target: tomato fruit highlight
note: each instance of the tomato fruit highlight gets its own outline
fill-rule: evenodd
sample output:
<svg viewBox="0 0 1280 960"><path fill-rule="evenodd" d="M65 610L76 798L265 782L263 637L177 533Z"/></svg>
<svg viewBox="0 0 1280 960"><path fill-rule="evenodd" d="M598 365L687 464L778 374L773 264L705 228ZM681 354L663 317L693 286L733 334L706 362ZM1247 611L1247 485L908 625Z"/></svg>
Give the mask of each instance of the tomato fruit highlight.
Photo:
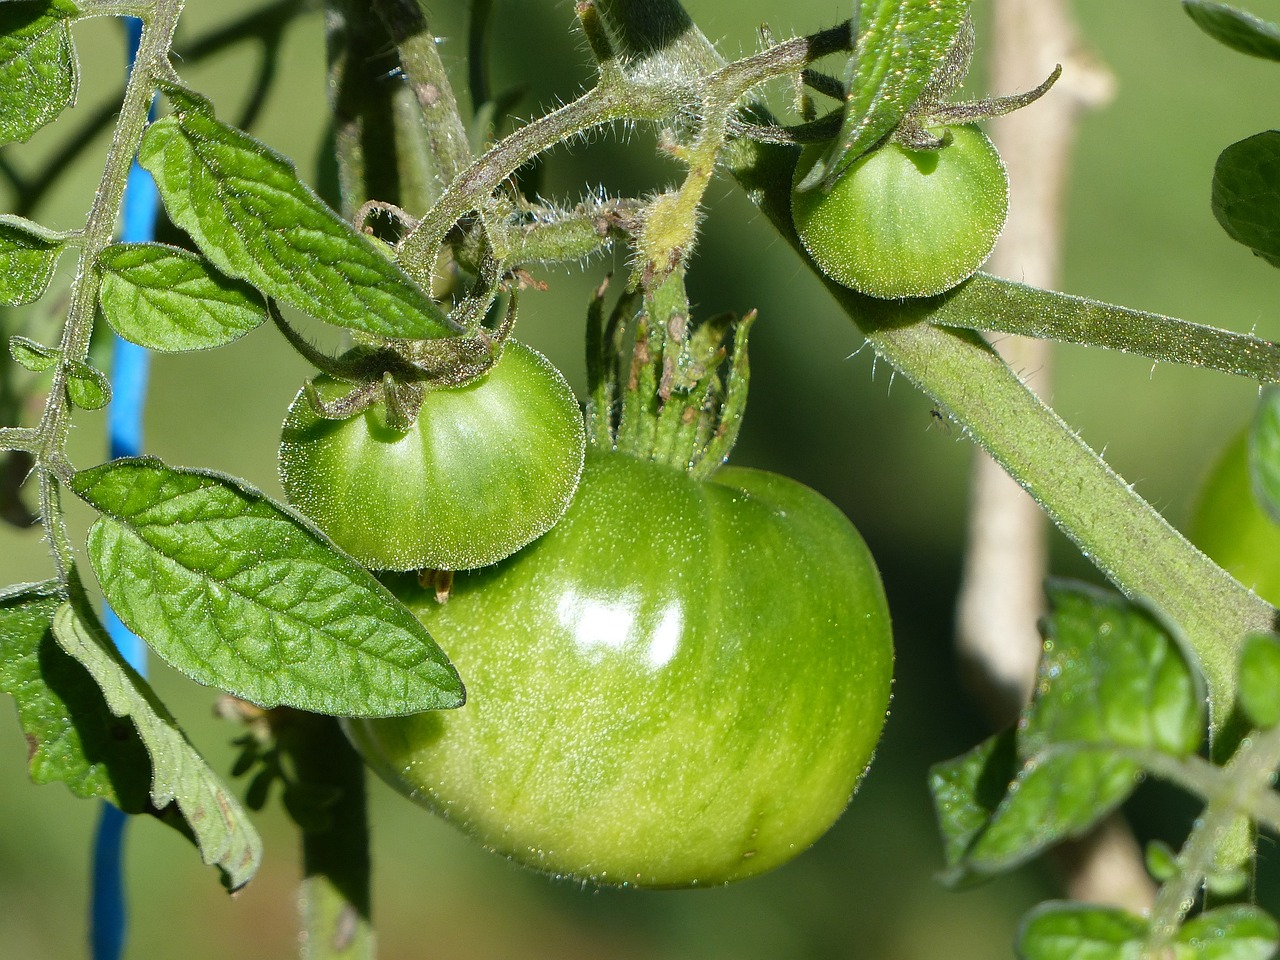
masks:
<svg viewBox="0 0 1280 960"><path fill-rule="evenodd" d="M279 457L281 480L288 500L321 528L337 545L370 568L384 570L463 570L497 562L545 532L559 519L573 496L584 461L585 433L578 404L565 379L545 357L523 344L508 340L498 361L485 375L463 386L427 389L416 421L405 432L389 428L381 403L343 421L322 418L302 391L294 400L284 423ZM312 381L323 400L333 400L350 389L350 385L323 375Z"/></svg>
<svg viewBox="0 0 1280 960"><path fill-rule="evenodd" d="M763 872L799 854L824 833L843 811L871 757L886 717L893 659L888 609L877 570L861 537L839 510L811 489L779 475L727 467L700 483L676 468L592 448L575 501L552 531L499 565L455 577L452 596L443 605L408 576L390 584L445 648L468 686L468 703L460 709L389 719L347 721L348 733L373 768L398 790L432 809L500 853L539 870L605 884L668 887L724 883Z"/></svg>
<svg viewBox="0 0 1280 960"><path fill-rule="evenodd" d="M1008 213L1008 180L1004 165L992 143L976 126L949 126L950 143L934 151L913 151L892 141L856 159L825 194L820 188L792 192L792 219L805 248L825 274L842 285L871 296L886 299L938 295L972 275L987 260L1002 230ZM822 152L820 147L811 147L798 163L794 183L799 183Z"/></svg>

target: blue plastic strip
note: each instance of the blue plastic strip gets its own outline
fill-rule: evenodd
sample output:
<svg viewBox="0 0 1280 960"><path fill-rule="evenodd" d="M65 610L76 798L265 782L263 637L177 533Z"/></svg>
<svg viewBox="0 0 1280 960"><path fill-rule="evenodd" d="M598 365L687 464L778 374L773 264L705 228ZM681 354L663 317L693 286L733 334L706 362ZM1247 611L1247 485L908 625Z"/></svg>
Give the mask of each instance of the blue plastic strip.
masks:
<svg viewBox="0 0 1280 960"><path fill-rule="evenodd" d="M90 946L93 960L120 960L124 948L127 920L123 871L123 840L128 817L111 804L103 803L93 853L93 871L90 916ZM107 410L110 458L141 455L143 447L143 420L150 360L145 349L115 337L111 373L112 401ZM123 203L121 239L129 242L152 241L159 200L154 181L135 161L128 176ZM146 673L146 645L124 626L109 606L104 612L105 627L129 664L141 673ZM143 24L137 18L124 18L130 71L135 61Z"/></svg>

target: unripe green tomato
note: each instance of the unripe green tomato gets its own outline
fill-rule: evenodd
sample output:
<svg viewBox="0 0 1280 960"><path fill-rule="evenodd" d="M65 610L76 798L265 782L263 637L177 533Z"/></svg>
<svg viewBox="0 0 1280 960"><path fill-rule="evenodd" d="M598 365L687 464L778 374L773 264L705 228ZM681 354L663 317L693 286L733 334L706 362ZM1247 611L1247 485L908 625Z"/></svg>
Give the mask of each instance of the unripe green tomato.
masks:
<svg viewBox="0 0 1280 960"><path fill-rule="evenodd" d="M833 505L805 486L775 474L725 467L704 483L666 466L589 448L582 484L568 512L547 535L499 565L455 578L452 596L443 605L409 578L390 584L449 654L468 687L468 701L461 709L347 724L348 734L373 768L398 790L450 820L484 845L536 869L604 884L667 887L717 884L757 874L795 857L822 835L844 810L871 756L884 722L891 687L892 645L888 611L876 566L857 531Z"/></svg>
<svg viewBox="0 0 1280 960"><path fill-rule="evenodd" d="M282 482L287 498L343 549L370 568L386 570L465 570L497 562L546 532L560 518L575 493L583 462L586 436L579 407L565 379L545 357L522 344L508 340L498 361L484 376L464 386L428 389L415 422L405 433L390 429L381 403L347 420L328 420L317 414L302 391L293 401L283 427L279 459ZM324 400L336 399L351 386L322 375L313 382Z"/></svg>
<svg viewBox="0 0 1280 960"><path fill-rule="evenodd" d="M948 128L952 142L935 151L914 151L891 142L855 160L826 193L820 187L792 193L793 222L807 251L825 274L842 285L871 296L886 299L935 295L945 292L973 274L988 259L1003 228L1008 210L1009 187L1005 168L992 142L976 127L967 125ZM796 170L795 183L800 182L824 149L814 145L803 154Z"/></svg>
<svg viewBox="0 0 1280 960"><path fill-rule="evenodd" d="M1276 524L1258 502L1253 492L1248 459L1248 431L1237 436L1223 453L1203 487L1190 529L1191 540L1237 579L1273 605L1280 604L1280 525Z"/></svg>

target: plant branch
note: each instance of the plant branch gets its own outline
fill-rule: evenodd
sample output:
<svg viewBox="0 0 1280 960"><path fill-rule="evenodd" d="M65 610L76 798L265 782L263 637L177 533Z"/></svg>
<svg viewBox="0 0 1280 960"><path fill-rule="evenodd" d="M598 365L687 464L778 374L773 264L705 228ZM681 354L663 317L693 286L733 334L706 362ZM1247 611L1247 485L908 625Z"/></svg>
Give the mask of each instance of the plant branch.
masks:
<svg viewBox="0 0 1280 960"><path fill-rule="evenodd" d="M1022 383L984 340L969 331L943 329L920 321L928 303L876 301L827 281L829 291L881 355L948 413L1028 491L1057 525L1124 594L1149 599L1182 626L1209 685L1212 729L1223 725L1234 703L1235 669L1242 639L1248 632L1272 629L1277 612L1197 550ZM790 217L791 181L799 149L740 141L732 142L721 157L732 175L794 249L802 251ZM719 58L691 24L677 0L611 0L601 6L614 19L615 37L633 38L641 24L663 23L670 29L659 47L669 62L686 62L703 51L694 69L710 72L720 68ZM653 33L627 53L653 56Z"/></svg>

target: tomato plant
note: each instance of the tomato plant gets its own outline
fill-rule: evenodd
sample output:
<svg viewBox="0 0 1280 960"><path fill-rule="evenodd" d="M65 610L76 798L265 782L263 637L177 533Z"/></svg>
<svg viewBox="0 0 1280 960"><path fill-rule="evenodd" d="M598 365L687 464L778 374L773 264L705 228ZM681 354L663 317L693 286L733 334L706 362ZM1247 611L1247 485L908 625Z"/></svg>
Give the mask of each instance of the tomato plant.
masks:
<svg viewBox="0 0 1280 960"><path fill-rule="evenodd" d="M856 291L879 298L930 296L945 292L973 274L988 259L1003 228L1008 210L1008 179L1002 161L989 139L974 126L953 126L939 132L945 144L935 149L916 149L890 142L856 158L827 191L816 189L793 192L792 211L796 229L808 253L829 277ZM804 180L819 152L812 148L796 167L796 182Z"/></svg>
<svg viewBox="0 0 1280 960"><path fill-rule="evenodd" d="M507 341L496 365L463 386L427 388L413 423L401 431L388 424L385 406L378 404L353 417L337 421L320 416L304 389L294 401L284 422L279 460L286 497L347 552L374 569L407 570L425 569L464 570L496 562L542 534L556 522L572 498L582 466L585 438L578 404L562 375L539 353L517 342ZM322 402L339 398L350 386L323 376L314 382Z"/></svg>
<svg viewBox="0 0 1280 960"><path fill-rule="evenodd" d="M979 271L1008 207L1004 166L976 123L1032 104L1061 72L1026 93L959 102L979 34L969 0L866 0L845 8L834 25L726 59L677 0L589 0L571 5L597 77L567 100L553 60L516 22L564 32L554 5L467 2L440 19L411 0L327 0L323 194L251 132L275 82L282 38L315 4L271 0L191 44L177 39L182 0L15 0L0 4L0 174L16 215L0 215L0 307L9 349L0 369L0 517L36 528L51 570L0 592L0 690L15 696L31 777L175 828L234 890L254 877L264 852L251 815L278 794L302 839L304 951L314 960L373 956L364 762L344 728L384 776L491 847L544 872L618 886L716 885L779 866L825 831L860 782L884 720L892 655L880 579L856 531L818 494L780 476L725 466L746 407L748 315L715 312L744 277L702 285L696 312L685 293L729 179L803 263L875 358L924 392L936 419L993 456L1121 593L1053 583L1033 695L1012 727L929 769L948 885L983 881L1096 828L1146 776L1163 778L1201 805L1178 852L1155 845L1142 863L1159 895L1127 909L1058 902L1032 910L1017 935L1020 958L1267 955L1280 944L1280 926L1247 897L1260 832L1280 833L1277 614L1264 581L1275 545L1233 534L1231 511L1249 500L1230 468L1224 509L1205 507L1201 539L1230 571L1204 556L1043 401L992 343L1013 334L1114 349L1271 383L1280 380L1280 345L1255 337L1001 279ZM233 438L246 473L281 477L293 507L220 469L170 466L118 441L116 416L135 407L143 380L94 333L100 317L122 339L161 353L229 349L216 388L184 373L179 399L157 406L189 438L208 422L252 429L240 382L285 380L270 409L271 455ZM1276 264L1278 135L1234 143L1213 168L1212 209L1230 236ZM235 722L243 800L203 758L139 668L121 659L126 625L178 672L219 691L219 715ZM585 422L563 379L508 333L547 347L529 319L574 267L588 305ZM78 20L130 13L141 19L131 74L118 100L59 118L77 95L107 88L79 81ZM811 353L794 385L769 393L775 426L827 455L867 434L841 429ZM242 108L188 87L197 62L251 35L264 59ZM1234 49L1280 61L1280 28L1220 2L1182 0L1199 25ZM599 187L611 162L564 176L614 126L632 153L651 130L665 166L616 178L645 184L621 197ZM84 220L60 229L42 201L80 151L106 144L101 176ZM497 31L539 50L540 112L494 86L487 52ZM774 349L818 345L814 305L792 288L759 297ZM319 371L294 401L278 451L274 427L300 375L249 340L271 318L275 348ZM110 405L112 454L99 466L81 465L90 412ZM877 843L895 859L909 840L872 830L842 878L885 877L889 864L862 865ZM118 241L115 230L143 173L164 206ZM799 864L743 888L819 901ZM887 483L868 507L917 514L927 505ZM301 314L343 345L329 357L283 318ZM400 888L457 878L433 855ZM908 600L938 600L913 551ZM475 924L425 946L447 954L484 926ZM878 442L841 463L893 461ZM1268 504L1280 503L1280 463L1268 464ZM760 937L766 956L803 951ZM100 614L89 572L119 622ZM902 737L934 752L904 716ZM839 942L876 952L864 930ZM610 268L622 293L606 317ZM468 35L441 53L439 29ZM834 841L808 862L843 860ZM544 310L576 338L562 306ZM35 136L55 119L66 137Z"/></svg>
<svg viewBox="0 0 1280 960"><path fill-rule="evenodd" d="M443 643L467 681L469 701L463 709L349 724L356 743L375 769L397 789L446 817L490 848L546 872L625 886L686 886L722 883L771 869L806 849L843 811L876 746L888 704L893 660L888 611L876 568L861 538L839 511L813 491L775 474L726 467L699 483L677 469L615 452L591 452L575 503L551 532L500 566L457 577L446 604L412 580L397 582L397 593Z"/></svg>

